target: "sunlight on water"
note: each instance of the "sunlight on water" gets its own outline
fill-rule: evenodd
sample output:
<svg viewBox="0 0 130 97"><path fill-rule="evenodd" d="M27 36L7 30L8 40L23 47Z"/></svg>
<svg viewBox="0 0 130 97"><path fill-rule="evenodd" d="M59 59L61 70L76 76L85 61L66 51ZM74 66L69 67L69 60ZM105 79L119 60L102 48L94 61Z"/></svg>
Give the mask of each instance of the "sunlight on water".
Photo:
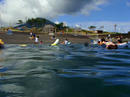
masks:
<svg viewBox="0 0 130 97"><path fill-rule="evenodd" d="M60 45L56 47L52 47L48 45L31 45L31 44L26 47L21 47L18 45L6 45L6 49L0 50L0 97L130 97L130 93L128 92L130 89L130 48L126 48L114 50L109 50L105 49L95 46L90 46L86 47L83 45L78 44L67 46Z"/></svg>

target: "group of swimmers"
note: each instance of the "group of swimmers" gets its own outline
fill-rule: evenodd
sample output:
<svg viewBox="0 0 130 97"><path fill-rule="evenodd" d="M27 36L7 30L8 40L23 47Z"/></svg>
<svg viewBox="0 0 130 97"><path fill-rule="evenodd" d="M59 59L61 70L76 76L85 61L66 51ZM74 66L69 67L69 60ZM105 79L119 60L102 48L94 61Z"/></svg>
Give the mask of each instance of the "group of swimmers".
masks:
<svg viewBox="0 0 130 97"><path fill-rule="evenodd" d="M99 45L104 47L108 49L117 49L118 47L118 45L123 44L123 40L122 42L123 38L122 36L117 36L116 38L117 42L112 42L110 36L108 36L106 40L105 38L99 39L98 44ZM55 35L54 37L53 35L51 39L54 39L56 41L50 45L54 46L58 44L61 44L68 45L72 43L70 42L69 42L67 38L62 42L60 43L60 39L56 39ZM33 33L30 33L30 37L28 37L32 40L35 40L36 45L37 44L41 43L39 44L43 44L43 43L42 39L40 42L39 40L39 36L35 36L37 35ZM0 49L3 48L4 48L4 43L2 39L0 39Z"/></svg>
<svg viewBox="0 0 130 97"><path fill-rule="evenodd" d="M103 46L104 46L108 49L117 49L118 48L117 44L114 43L110 41L106 41L104 38L98 41L98 45Z"/></svg>
<svg viewBox="0 0 130 97"><path fill-rule="evenodd" d="M109 40L107 42L105 38L99 39L98 44L98 45L103 46L104 46L108 49L117 49L119 47L117 46L123 43L122 39L124 38L121 36L117 36L116 38L117 42L115 43ZM110 37L107 38L110 39Z"/></svg>
<svg viewBox="0 0 130 97"><path fill-rule="evenodd" d="M39 42L39 36L35 36L37 35L31 32L30 35L29 39L30 37L30 39L35 41L35 44L40 44L38 43L43 44L43 41L41 39ZM56 41L53 43L52 44L52 45L56 45L60 43L60 41L57 37L57 40L54 34L51 38L51 39ZM70 42L69 42L67 38L60 44L62 44L67 45L72 43Z"/></svg>
<svg viewBox="0 0 130 97"><path fill-rule="evenodd" d="M30 39L35 41L35 44L38 44L39 42L39 36L36 36L36 34L31 32L30 35L29 39L30 37ZM40 41L40 44L44 43L42 42L44 41Z"/></svg>

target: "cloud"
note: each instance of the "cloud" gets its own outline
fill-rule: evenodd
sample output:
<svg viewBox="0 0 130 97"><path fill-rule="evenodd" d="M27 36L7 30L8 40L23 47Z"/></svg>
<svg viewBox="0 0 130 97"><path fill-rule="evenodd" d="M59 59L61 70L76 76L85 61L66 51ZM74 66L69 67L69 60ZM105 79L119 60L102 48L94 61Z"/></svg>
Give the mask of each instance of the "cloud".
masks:
<svg viewBox="0 0 130 97"><path fill-rule="evenodd" d="M107 2L109 0L2 0L2 4L0 1L0 22L2 22L4 24L14 23L18 20L20 19L25 20L25 18L39 17L50 18L54 18L61 15L68 14L73 15L79 13L88 15L92 10L98 10L100 9L99 6Z"/></svg>
<svg viewBox="0 0 130 97"><path fill-rule="evenodd" d="M116 23L117 27L117 31L116 29L117 32L126 33L129 31L130 31L130 22L120 22L106 21L100 21L102 22L96 21L98 22L86 22L76 23L79 25L83 28L86 29L88 29L89 26L95 26L98 28L96 29L103 30L113 32L115 31L114 26ZM71 26L76 24L70 24Z"/></svg>

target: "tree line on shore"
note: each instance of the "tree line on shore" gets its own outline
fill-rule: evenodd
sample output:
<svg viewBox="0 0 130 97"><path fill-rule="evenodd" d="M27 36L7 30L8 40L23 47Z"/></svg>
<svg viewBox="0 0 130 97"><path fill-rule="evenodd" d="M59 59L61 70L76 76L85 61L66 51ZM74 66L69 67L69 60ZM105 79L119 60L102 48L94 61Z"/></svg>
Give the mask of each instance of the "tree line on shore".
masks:
<svg viewBox="0 0 130 97"><path fill-rule="evenodd" d="M95 33L97 27L92 25L93 26L89 26L88 29L90 30L82 29L81 27L77 27L73 28L75 27L70 27L64 24L63 22L59 23L55 23L47 19L43 18L32 18L28 19L26 21L18 20L17 24L18 25L12 28L24 28L25 27L31 29L35 29L33 28L38 29L39 29L45 26L46 25L51 25L55 27L57 31L58 32L62 31L70 33L77 32L78 33L85 32L83 33L88 33L92 34ZM103 32L108 34L111 32ZM115 28L116 30L116 26L117 26L116 24ZM101 27L104 28L104 26ZM116 34L118 34L117 32Z"/></svg>

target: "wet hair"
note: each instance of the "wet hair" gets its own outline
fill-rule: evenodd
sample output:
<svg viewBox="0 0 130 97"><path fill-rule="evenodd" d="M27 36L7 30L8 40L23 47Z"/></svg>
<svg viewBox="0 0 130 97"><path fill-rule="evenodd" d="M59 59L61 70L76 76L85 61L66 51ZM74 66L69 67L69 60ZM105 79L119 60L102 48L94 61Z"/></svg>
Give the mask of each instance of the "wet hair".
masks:
<svg viewBox="0 0 130 97"><path fill-rule="evenodd" d="M122 43L122 42L121 38L119 41L118 39L118 43Z"/></svg>
<svg viewBox="0 0 130 97"><path fill-rule="evenodd" d="M89 45L86 41L86 43L84 43L84 46L88 46Z"/></svg>
<svg viewBox="0 0 130 97"><path fill-rule="evenodd" d="M101 42L105 41L104 37L103 39L102 37Z"/></svg>
<svg viewBox="0 0 130 97"><path fill-rule="evenodd" d="M100 41L97 42L100 43Z"/></svg>
<svg viewBox="0 0 130 97"><path fill-rule="evenodd" d="M69 41L68 40L67 37L65 40Z"/></svg>

